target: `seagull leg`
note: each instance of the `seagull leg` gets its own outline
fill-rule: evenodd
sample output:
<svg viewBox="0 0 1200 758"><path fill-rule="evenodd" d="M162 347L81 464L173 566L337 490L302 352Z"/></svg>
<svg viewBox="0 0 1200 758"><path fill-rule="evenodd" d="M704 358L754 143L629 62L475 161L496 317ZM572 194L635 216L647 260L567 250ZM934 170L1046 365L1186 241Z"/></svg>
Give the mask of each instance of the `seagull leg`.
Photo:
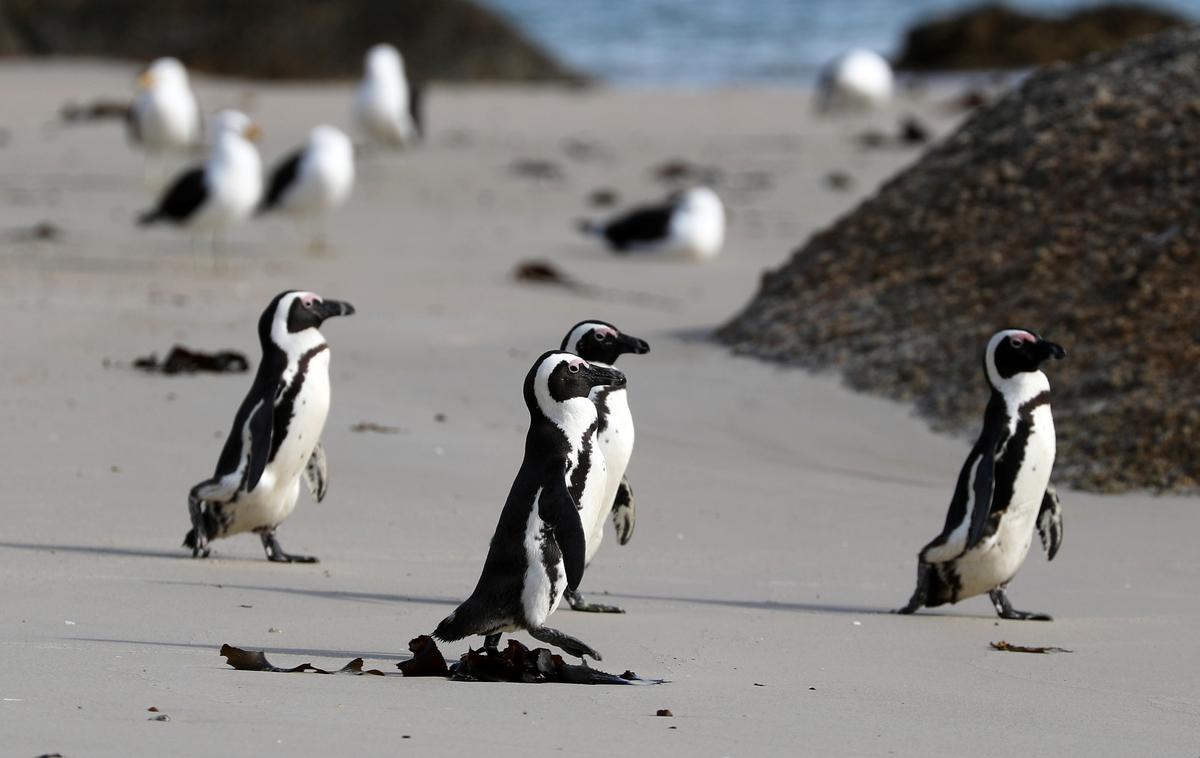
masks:
<svg viewBox="0 0 1200 758"><path fill-rule="evenodd" d="M1007 585L1003 585L988 592L999 617L1011 620L1023 620L1052 621L1052 617L1048 614L1015 610L1008 599L1005 590Z"/></svg>
<svg viewBox="0 0 1200 758"><path fill-rule="evenodd" d="M314 556L306 556L289 554L284 551L275 536L274 529L267 529L260 532L260 537L268 560L272 562L297 563L317 563L318 559Z"/></svg>

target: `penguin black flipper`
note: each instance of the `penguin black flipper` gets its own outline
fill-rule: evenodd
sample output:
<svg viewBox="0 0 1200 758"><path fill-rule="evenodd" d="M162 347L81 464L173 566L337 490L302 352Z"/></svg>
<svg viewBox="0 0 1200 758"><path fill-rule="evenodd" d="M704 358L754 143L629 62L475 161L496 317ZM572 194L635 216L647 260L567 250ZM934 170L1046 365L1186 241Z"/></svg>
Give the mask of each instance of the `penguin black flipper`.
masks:
<svg viewBox="0 0 1200 758"><path fill-rule="evenodd" d="M256 487L269 461L271 452L274 422L274 404L272 396L262 398L250 418L248 428L250 438L245 490L250 491Z"/></svg>
<svg viewBox="0 0 1200 758"><path fill-rule="evenodd" d="M586 541L576 502L570 493L564 475L555 475L547 486L543 487L538 499L538 514L541 520L553 528L556 541L562 553L569 589L575 590L581 581L585 569L586 551Z"/></svg>
<svg viewBox="0 0 1200 758"><path fill-rule="evenodd" d="M1050 485L1046 489L1037 521L1037 528L1048 560L1053 560L1062 544L1064 530L1061 503L1054 486Z"/></svg>
<svg viewBox="0 0 1200 758"><path fill-rule="evenodd" d="M326 459L322 445L318 443L305 467L305 477L311 495L316 502L322 502L327 491L328 479Z"/></svg>
<svg viewBox="0 0 1200 758"><path fill-rule="evenodd" d="M636 522L636 509L633 493L626 476L622 480L615 495L611 513L612 522L620 545L624 545L628 543L633 534Z"/></svg>
<svg viewBox="0 0 1200 758"><path fill-rule="evenodd" d="M989 408L986 414L984 427L972 453L979 456L975 469L974 479L971 484L972 504L966 550L974 547L983 537L992 508L995 485L995 474L996 462L1003 454L1003 446L1007 437L1006 428L1001 422L1002 411L994 413L992 407L993 403L989 403Z"/></svg>

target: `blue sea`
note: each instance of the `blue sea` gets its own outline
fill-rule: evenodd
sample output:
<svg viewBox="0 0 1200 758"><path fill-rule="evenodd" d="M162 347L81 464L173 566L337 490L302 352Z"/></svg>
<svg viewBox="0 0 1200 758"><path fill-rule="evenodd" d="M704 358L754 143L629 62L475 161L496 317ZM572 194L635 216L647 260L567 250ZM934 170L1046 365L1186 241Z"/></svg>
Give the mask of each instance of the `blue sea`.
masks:
<svg viewBox="0 0 1200 758"><path fill-rule="evenodd" d="M482 0L504 14L556 56L576 69L617 85L706 87L748 84L785 86L810 83L821 65L851 47L867 47L889 56L898 52L906 29L915 21L980 4L978 0ZM1015 8L1051 13L1102 3L1083 0L1020 0L1008 3ZM1200 0L1159 0L1156 5L1200 20Z"/></svg>

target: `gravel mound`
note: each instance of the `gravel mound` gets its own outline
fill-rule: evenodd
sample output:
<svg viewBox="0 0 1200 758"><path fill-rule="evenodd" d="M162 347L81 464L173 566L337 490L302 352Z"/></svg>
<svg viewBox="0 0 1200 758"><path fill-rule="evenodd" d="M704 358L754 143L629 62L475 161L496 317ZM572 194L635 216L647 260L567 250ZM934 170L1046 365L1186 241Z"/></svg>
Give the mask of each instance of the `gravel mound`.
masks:
<svg viewBox="0 0 1200 758"><path fill-rule="evenodd" d="M110 57L146 61L162 55L175 55L191 68L210 73L257 78L355 78L360 76L365 49L378 42L392 42L402 50L410 79L417 81L513 80L518 81L579 81L583 78L565 68L502 17L470 0L253 0L248 2L209 0L0 0L0 56L37 55Z"/></svg>
<svg viewBox="0 0 1200 758"><path fill-rule="evenodd" d="M744 311L719 330L718 337L739 352L816 369L838 368L852 387L914 402L937 428L975 435L987 396L980 356L988 335L1008 325L1030 328L1067 347L1068 359L1049 365L1059 443L1055 480L1086 489L1114 492L1135 488L1200 492L1200 371L1200 30L1169 31L1110 54L1039 70L1016 91L981 111L857 209L808 241L779 270L765 273L760 291Z"/></svg>

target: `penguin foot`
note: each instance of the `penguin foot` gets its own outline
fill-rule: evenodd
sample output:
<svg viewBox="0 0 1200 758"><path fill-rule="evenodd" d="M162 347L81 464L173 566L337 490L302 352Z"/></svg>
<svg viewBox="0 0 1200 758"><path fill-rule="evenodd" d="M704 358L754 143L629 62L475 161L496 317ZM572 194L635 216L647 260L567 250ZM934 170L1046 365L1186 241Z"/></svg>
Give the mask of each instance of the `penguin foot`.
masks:
<svg viewBox="0 0 1200 758"><path fill-rule="evenodd" d="M490 635L485 635L484 650L491 654L500 655L499 644L501 638L501 634L498 633Z"/></svg>
<svg viewBox="0 0 1200 758"><path fill-rule="evenodd" d="M601 655L585 643L554 628L544 627L528 629L528 633L535 639L560 648L569 654L581 658L588 655L597 661L602 660Z"/></svg>
<svg viewBox="0 0 1200 758"><path fill-rule="evenodd" d="M917 572L917 585L911 598L905 606L892 612L898 614L908 615L912 614L926 604L929 584L929 565L919 561Z"/></svg>
<svg viewBox="0 0 1200 758"><path fill-rule="evenodd" d="M574 591L568 589L564 594L572 610L585 612L600 613L609 613L622 614L626 612L623 608L613 605L591 603L585 600L581 593Z"/></svg>
<svg viewBox="0 0 1200 758"><path fill-rule="evenodd" d="M989 596L999 617L1009 620L1053 621L1052 617L1048 614L1015 610L1012 606L1003 588L999 588L989 592Z"/></svg>
<svg viewBox="0 0 1200 758"><path fill-rule="evenodd" d="M260 535L267 559L272 562L297 563L319 563L318 558L314 556L305 556L286 553L282 548L272 532L265 532Z"/></svg>

